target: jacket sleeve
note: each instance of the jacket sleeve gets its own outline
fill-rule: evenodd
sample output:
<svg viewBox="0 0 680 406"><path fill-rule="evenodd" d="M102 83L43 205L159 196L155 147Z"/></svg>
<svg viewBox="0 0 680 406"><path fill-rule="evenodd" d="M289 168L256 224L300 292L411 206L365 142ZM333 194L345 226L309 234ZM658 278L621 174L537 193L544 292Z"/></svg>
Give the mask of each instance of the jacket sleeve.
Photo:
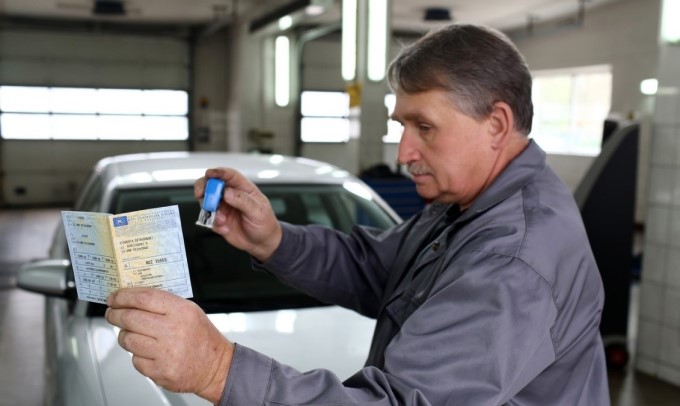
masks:
<svg viewBox="0 0 680 406"><path fill-rule="evenodd" d="M237 349L220 405L432 405L501 405L511 398L556 358L550 330L557 312L547 282L518 258L474 250L448 264L427 299L406 320L399 320L400 308L409 304L396 300L388 304L387 311L401 326L401 330L386 349L384 370L371 367L364 368L344 382L340 382L330 371L318 370L302 373L242 346Z"/></svg>
<svg viewBox="0 0 680 406"><path fill-rule="evenodd" d="M376 318L388 272L392 267L399 244L406 234L407 224L403 224L386 231L355 226L350 235L322 226L297 226L281 222L283 234L281 244L270 259L264 263L253 262L254 269L270 271L284 282L326 303L331 303L354 310L365 316Z"/></svg>

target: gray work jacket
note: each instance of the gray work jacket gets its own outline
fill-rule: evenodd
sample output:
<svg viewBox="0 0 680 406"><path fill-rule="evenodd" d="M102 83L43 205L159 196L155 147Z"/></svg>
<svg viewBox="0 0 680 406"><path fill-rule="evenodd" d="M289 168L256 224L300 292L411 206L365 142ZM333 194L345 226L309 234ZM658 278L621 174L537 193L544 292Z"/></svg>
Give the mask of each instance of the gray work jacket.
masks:
<svg viewBox="0 0 680 406"><path fill-rule="evenodd" d="M570 191L545 164L545 154L533 141L474 203L422 249L421 239L444 218L448 206L434 204L412 219L384 232L356 227L350 236L322 227L302 227L283 224L283 240L269 262L257 265L323 301L338 304L378 320L367 366L342 383L327 370L315 370L304 374L238 343L220 405L499 405L548 406L610 405L603 347L598 327L603 304L602 284L579 213Z"/></svg>

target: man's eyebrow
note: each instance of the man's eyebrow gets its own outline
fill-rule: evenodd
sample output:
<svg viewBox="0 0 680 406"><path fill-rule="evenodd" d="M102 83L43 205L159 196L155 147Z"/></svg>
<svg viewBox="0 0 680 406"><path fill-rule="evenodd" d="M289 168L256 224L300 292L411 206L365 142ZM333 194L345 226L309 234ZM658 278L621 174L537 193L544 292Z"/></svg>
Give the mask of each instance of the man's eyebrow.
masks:
<svg viewBox="0 0 680 406"><path fill-rule="evenodd" d="M405 121L421 121L422 119L422 115L417 113L406 113L402 115L397 115L393 114L389 116L390 119L396 121L400 122Z"/></svg>

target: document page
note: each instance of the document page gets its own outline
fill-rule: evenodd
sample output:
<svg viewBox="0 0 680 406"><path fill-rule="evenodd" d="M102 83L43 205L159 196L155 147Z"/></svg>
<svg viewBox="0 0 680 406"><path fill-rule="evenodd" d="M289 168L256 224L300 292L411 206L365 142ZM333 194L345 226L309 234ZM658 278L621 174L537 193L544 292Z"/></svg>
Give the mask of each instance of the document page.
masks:
<svg viewBox="0 0 680 406"><path fill-rule="evenodd" d="M107 296L119 287L118 274L109 227L109 214L101 213L62 211L62 217L67 239L79 299L105 304Z"/></svg>
<svg viewBox="0 0 680 406"><path fill-rule="evenodd" d="M193 296L179 214L178 206L170 206L111 216L109 220L114 250L119 269L119 283L121 287L143 286L163 289L185 298Z"/></svg>
<svg viewBox="0 0 680 406"><path fill-rule="evenodd" d="M79 299L105 304L108 296L119 287L131 287L142 286L162 289L186 298L193 296L179 214L178 206L170 206L115 215L90 212L62 211L62 215Z"/></svg>

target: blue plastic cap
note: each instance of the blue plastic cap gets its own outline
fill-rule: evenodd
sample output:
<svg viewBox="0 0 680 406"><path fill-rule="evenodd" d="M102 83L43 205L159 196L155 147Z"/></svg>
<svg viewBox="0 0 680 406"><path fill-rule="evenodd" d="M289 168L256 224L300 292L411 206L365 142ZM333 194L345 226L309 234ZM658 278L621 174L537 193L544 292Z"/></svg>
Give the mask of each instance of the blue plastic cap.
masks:
<svg viewBox="0 0 680 406"><path fill-rule="evenodd" d="M210 178L207 182L205 187L204 198L202 206L203 209L210 212L216 212L219 204L222 199L225 182L222 180L214 178Z"/></svg>

